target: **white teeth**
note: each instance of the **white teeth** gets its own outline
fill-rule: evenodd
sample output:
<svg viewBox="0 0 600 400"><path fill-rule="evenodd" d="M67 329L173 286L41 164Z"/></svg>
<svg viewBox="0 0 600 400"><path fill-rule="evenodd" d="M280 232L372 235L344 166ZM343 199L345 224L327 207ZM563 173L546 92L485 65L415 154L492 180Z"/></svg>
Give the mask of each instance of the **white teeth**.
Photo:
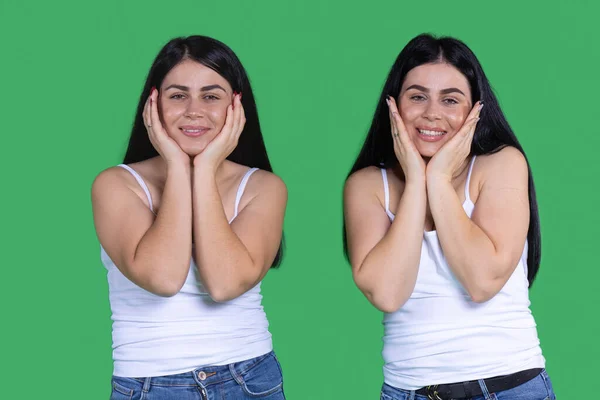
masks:
<svg viewBox="0 0 600 400"><path fill-rule="evenodd" d="M431 136L441 136L445 134L445 132L438 131L434 131L426 130L419 129L419 131L422 135Z"/></svg>
<svg viewBox="0 0 600 400"><path fill-rule="evenodd" d="M195 130L186 129L185 132L196 133L200 132L200 131L199 129Z"/></svg>

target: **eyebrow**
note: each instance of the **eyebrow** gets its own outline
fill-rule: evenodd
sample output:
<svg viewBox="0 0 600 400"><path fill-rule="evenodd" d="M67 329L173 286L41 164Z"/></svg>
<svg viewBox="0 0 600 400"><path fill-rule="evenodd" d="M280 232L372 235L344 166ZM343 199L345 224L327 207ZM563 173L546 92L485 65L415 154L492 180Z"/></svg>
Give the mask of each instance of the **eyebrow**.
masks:
<svg viewBox="0 0 600 400"><path fill-rule="evenodd" d="M202 91L209 91L215 89L220 89L226 93L228 92L221 86L217 84L214 84L212 85L205 86L200 89ZM189 87L181 85L173 84L164 89L166 90L164 91L171 89L178 89L184 91L189 91L190 89Z"/></svg>
<svg viewBox="0 0 600 400"><path fill-rule="evenodd" d="M441 94L457 93L461 94L466 97L466 96L460 89L456 88L448 88L440 91ZM411 89L414 89L428 93L431 91L427 88L419 85L412 85L405 90L407 91Z"/></svg>

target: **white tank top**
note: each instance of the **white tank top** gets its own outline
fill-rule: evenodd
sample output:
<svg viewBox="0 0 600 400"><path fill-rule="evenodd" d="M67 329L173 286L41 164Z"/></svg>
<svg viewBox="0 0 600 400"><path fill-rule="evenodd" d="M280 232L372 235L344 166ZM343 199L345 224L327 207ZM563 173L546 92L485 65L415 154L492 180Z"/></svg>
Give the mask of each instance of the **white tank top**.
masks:
<svg viewBox="0 0 600 400"><path fill-rule="evenodd" d="M415 390L428 385L468 381L509 374L531 368L544 368L545 360L542 355L534 319L529 308L527 269L528 248L526 244L516 269L500 292L487 302L478 304L472 301L466 291L454 276L443 254L436 231L424 232L421 255L416 285L409 299L397 312L384 314L383 356L385 364L383 369L385 382L394 387L407 390ZM465 188L465 200L463 207L467 215L471 217L474 207L469 194L469 185L475 157L471 161ZM389 191L386 170L381 168L384 183L385 207L390 220L395 220L389 209Z"/></svg>
<svg viewBox="0 0 600 400"><path fill-rule="evenodd" d="M260 356L272 350L272 342L267 319L261 303L260 283L236 299L220 303L213 302L197 277L197 267L192 259L186 281L179 293L168 298L155 295L141 288L126 278L115 265L102 247L101 258L107 270L110 303L113 323L112 327L114 375L124 377L147 377L168 375L186 372L202 366L223 365ZM237 216L239 203L249 178L258 169L252 168L244 175L237 192L233 220ZM149 190L140 175L126 165L118 165L131 172L146 193L152 213L152 201Z"/></svg>

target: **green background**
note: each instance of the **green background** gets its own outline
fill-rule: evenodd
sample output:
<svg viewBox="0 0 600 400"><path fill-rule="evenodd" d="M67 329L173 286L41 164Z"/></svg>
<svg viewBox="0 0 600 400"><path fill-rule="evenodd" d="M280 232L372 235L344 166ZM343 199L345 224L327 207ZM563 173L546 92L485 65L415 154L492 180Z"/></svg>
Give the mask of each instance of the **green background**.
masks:
<svg viewBox="0 0 600 400"><path fill-rule="evenodd" d="M506 114L530 159L537 185L543 236L543 262L530 296L548 369L559 398L567 400L592 391L598 369L598 286L597 228L600 222L597 153L600 143L598 113L600 86L597 18L600 8L594 1L548 2L422 2L272 1L74 1L60 2L0 0L1 92L2 250L2 398L107 399L111 372L111 326L106 277L92 223L89 186L98 172L121 161L141 87L154 56L166 41L178 35L203 34L215 37L232 47L247 68L255 93L266 142L275 170L287 183L290 198L286 217L287 253L282 269L270 272L264 282L264 302L284 376L288 399L376 399L382 382L382 316L356 289L342 254L342 185L368 128L381 87L395 57L410 38L422 32L453 35L465 41L479 57Z"/></svg>

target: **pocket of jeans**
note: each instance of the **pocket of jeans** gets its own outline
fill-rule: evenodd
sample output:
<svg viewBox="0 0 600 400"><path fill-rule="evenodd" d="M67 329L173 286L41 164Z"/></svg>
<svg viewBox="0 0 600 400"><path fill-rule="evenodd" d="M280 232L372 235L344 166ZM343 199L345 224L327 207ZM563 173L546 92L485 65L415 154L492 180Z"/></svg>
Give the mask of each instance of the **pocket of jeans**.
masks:
<svg viewBox="0 0 600 400"><path fill-rule="evenodd" d="M132 400L134 392L134 390L127 387L124 385L126 384L123 379L114 377L111 381L112 390L111 393L110 400Z"/></svg>
<svg viewBox="0 0 600 400"><path fill-rule="evenodd" d="M546 400L556 400L556 395L555 395L551 381L547 372L544 368L540 374L545 384L548 391L548 396Z"/></svg>
<svg viewBox="0 0 600 400"><path fill-rule="evenodd" d="M250 396L259 398L268 396L281 390L283 385L283 379L281 369L279 363L273 354L269 354L255 364L247 370L235 375L235 380L242 388L245 393Z"/></svg>
<svg viewBox="0 0 600 400"><path fill-rule="evenodd" d="M395 400L390 396L388 395L383 392L381 392L380 396L380 400Z"/></svg>

